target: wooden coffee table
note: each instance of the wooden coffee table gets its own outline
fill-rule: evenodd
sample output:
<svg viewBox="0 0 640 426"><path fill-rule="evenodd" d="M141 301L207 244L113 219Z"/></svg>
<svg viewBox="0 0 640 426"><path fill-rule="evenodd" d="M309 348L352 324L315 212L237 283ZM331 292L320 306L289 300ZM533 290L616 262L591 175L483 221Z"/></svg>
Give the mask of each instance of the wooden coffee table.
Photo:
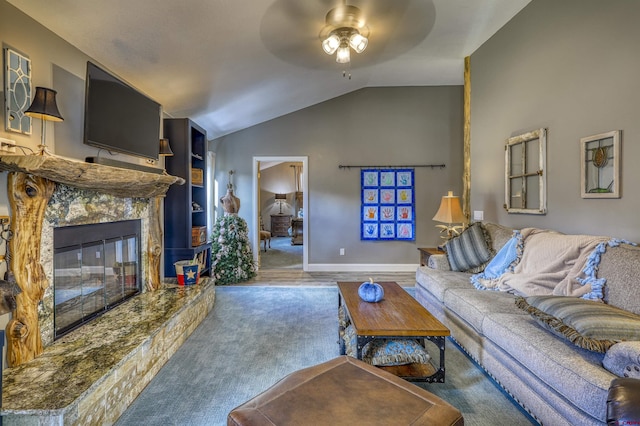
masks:
<svg viewBox="0 0 640 426"><path fill-rule="evenodd" d="M382 301L375 303L364 302L358 295L358 289L362 282L338 282L339 297L338 307L342 306L349 321L353 326L357 337L357 352L356 357L361 360L363 347L368 343L376 339L403 339L416 340L426 347L426 340L433 342L439 350L439 366L437 370L430 365L420 364L383 368L408 380L427 382L445 382L445 337L450 335L450 330L439 321L395 282L381 282L384 292L384 297ZM339 338L341 355L345 355L345 346L342 338ZM342 324L339 324L339 336L343 335L344 329Z"/></svg>

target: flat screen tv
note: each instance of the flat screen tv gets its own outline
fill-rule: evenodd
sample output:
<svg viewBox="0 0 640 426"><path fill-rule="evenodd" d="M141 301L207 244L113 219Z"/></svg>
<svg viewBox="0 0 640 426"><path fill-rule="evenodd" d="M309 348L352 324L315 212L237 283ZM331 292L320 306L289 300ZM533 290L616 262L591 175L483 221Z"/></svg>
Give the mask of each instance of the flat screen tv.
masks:
<svg viewBox="0 0 640 426"><path fill-rule="evenodd" d="M147 97L118 78L94 64L87 61L84 125L84 144L106 150L145 158L158 159L159 149L161 110L160 104Z"/></svg>

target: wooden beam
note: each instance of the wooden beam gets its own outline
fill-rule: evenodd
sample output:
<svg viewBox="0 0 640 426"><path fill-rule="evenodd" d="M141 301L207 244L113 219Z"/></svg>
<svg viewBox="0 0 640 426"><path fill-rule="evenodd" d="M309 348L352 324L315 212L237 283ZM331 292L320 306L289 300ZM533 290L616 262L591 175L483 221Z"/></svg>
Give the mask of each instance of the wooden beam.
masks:
<svg viewBox="0 0 640 426"><path fill-rule="evenodd" d="M464 113L463 136L464 140L463 159L463 192L462 196L463 206L463 213L469 222L471 217L470 210L471 167L471 109L470 105L471 101L471 81L470 58L468 55L464 60Z"/></svg>
<svg viewBox="0 0 640 426"><path fill-rule="evenodd" d="M16 307L6 328L7 346L7 361L9 366L13 367L29 361L41 354L43 350L38 318L38 306L49 283L40 261L40 244L43 220L46 208L55 188L55 183L44 178L23 173L8 173L8 198L12 210L11 227L15 237L10 241L11 259L10 268L21 291L16 297Z"/></svg>
<svg viewBox="0 0 640 426"><path fill-rule="evenodd" d="M147 290L152 291L156 290L160 288L160 265L162 253L163 232L160 222L160 209L162 197L158 196L150 199L149 222L149 231L147 252L148 254L148 275Z"/></svg>

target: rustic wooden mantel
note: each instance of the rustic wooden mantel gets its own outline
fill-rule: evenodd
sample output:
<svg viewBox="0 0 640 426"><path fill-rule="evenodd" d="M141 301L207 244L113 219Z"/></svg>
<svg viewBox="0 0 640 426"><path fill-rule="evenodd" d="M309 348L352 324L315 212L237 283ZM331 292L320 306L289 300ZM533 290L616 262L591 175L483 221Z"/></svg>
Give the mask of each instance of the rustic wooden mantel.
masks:
<svg viewBox="0 0 640 426"><path fill-rule="evenodd" d="M163 196L172 184L184 184L184 179L166 174L158 174L135 170L125 169L68 159L62 157L33 155L8 155L0 157L0 170L11 172L20 172L44 178L51 181L82 189L88 189L125 198L133 197L148 198Z"/></svg>
<svg viewBox="0 0 640 426"><path fill-rule="evenodd" d="M55 156L17 155L0 156L0 170L9 172L7 188L9 202L11 206L11 228L15 237L10 241L11 259L10 268L22 292L16 296L17 306L7 327L7 359L9 366L13 367L31 360L41 354L43 350L38 320L37 306L49 284L40 261L40 246L43 220L46 207L58 182L73 187L104 193L123 198L150 198L150 225L148 247L149 271L148 290L156 290L160 284L160 262L162 250L162 232L159 220L160 200L172 184L184 184L184 179L175 176L125 169L73 160Z"/></svg>

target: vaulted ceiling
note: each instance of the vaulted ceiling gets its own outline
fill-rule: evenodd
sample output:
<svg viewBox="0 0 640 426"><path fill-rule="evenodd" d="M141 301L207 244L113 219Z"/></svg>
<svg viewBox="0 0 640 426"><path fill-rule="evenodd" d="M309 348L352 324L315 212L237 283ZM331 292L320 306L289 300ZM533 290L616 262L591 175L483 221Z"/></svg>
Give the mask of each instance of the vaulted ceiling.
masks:
<svg viewBox="0 0 640 426"><path fill-rule="evenodd" d="M207 129L208 136L213 139L365 87L388 86L459 85L463 82L463 61L525 6L531 0L348 0L347 4L357 6L362 10L370 30L369 45L362 54L352 53L350 67L346 69L322 51L319 37L328 11L343 2L338 0L118 0L7 0L12 4L94 59L108 69L163 105L165 113L173 117L189 117Z"/></svg>

